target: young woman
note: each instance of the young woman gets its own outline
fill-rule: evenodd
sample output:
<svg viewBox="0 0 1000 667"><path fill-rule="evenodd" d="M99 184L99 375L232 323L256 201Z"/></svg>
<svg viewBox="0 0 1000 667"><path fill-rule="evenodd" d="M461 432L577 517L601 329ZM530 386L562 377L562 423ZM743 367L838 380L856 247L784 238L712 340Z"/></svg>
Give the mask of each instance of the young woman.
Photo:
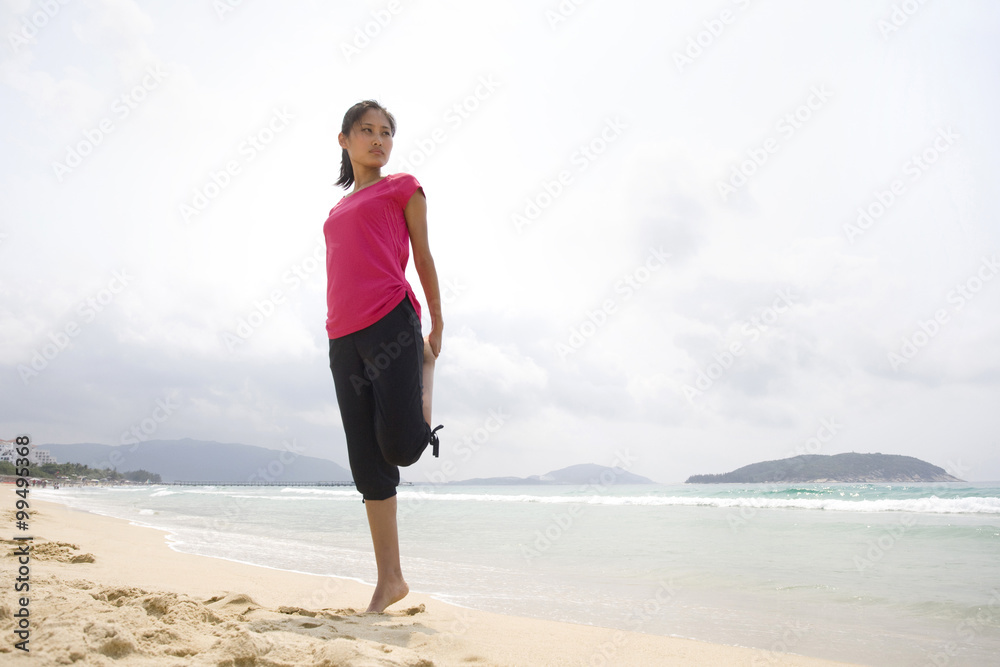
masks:
<svg viewBox="0 0 1000 667"><path fill-rule="evenodd" d="M350 466L355 484L365 503L377 563L378 581L367 611L380 612L409 593L401 572L396 515L396 488L400 480L398 467L414 464L429 444L438 456L437 428L431 429L431 400L434 364L441 349L443 325L438 279L428 243L425 196L417 179L408 174L381 175L392 149L396 119L375 101L369 100L354 105L346 112L338 139L342 150L341 173L337 185L354 188L333 207L323 228L327 247L328 301L327 329L330 347L330 363L347 442ZM421 334L420 304L405 276L410 244L430 315L431 331L425 339Z"/></svg>

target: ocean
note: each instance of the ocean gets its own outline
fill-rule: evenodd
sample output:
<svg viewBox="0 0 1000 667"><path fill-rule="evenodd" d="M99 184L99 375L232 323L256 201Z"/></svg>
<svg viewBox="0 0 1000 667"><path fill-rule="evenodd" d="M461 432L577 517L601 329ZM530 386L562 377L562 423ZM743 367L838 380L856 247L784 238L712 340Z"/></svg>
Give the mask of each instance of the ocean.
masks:
<svg viewBox="0 0 1000 667"><path fill-rule="evenodd" d="M460 606L508 614L574 622L882 666L1000 665L1000 483L964 483L858 484L498 486L418 485L399 487L399 526L403 572L411 589ZM345 577L374 584L375 567L364 507L353 487L148 486L32 490L35 497L169 531L168 542L175 550L287 570ZM607 656L595 656L594 664L614 664L612 645ZM771 653L762 653L757 665L773 664Z"/></svg>

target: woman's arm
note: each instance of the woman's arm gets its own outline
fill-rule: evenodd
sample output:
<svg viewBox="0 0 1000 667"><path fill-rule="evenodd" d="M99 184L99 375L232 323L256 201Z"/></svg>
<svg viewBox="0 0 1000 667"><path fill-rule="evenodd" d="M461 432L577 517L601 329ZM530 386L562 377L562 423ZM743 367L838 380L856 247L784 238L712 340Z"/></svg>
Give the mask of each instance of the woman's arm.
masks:
<svg viewBox="0 0 1000 667"><path fill-rule="evenodd" d="M426 199L421 190L417 190L408 202L404 211L413 252L414 263L426 298L431 320L431 329L429 340L432 351L436 357L440 354L443 326L439 285L435 265L429 247L427 225Z"/></svg>

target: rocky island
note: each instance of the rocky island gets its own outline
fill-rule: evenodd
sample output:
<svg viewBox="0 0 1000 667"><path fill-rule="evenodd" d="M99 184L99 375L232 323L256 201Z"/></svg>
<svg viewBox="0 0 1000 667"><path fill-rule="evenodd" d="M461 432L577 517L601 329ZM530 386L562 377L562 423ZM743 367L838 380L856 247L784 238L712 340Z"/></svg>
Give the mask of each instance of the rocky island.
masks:
<svg viewBox="0 0 1000 667"><path fill-rule="evenodd" d="M833 455L802 455L790 458L751 464L724 474L695 475L688 478L685 483L852 483L959 482L964 481L946 473L944 469L913 457L897 455L850 453Z"/></svg>

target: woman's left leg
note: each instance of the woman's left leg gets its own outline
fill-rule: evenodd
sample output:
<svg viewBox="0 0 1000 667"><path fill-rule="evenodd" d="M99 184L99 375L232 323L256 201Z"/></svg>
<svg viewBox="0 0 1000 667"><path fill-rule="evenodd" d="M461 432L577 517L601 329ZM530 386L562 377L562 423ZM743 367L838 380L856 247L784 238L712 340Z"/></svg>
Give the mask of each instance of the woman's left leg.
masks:
<svg viewBox="0 0 1000 667"><path fill-rule="evenodd" d="M434 369L436 360L428 340L424 338L423 345L422 378L422 413L425 421L429 426L432 422L432 402Z"/></svg>
<svg viewBox="0 0 1000 667"><path fill-rule="evenodd" d="M358 349L367 369L375 405L375 432L379 446L386 461L396 466L409 466L417 461L431 441L431 428L425 417L424 394L425 363L424 354L425 342L421 334L420 323L408 298L404 298L392 311L372 327L371 334L359 339Z"/></svg>

